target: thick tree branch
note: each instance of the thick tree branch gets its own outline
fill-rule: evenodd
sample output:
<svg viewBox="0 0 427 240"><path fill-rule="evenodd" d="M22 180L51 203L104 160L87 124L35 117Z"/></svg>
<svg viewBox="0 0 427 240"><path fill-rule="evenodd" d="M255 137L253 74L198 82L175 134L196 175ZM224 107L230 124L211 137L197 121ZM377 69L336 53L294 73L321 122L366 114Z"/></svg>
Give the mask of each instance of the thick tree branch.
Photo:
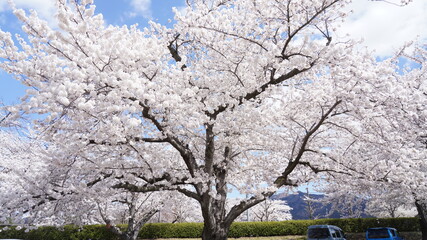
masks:
<svg viewBox="0 0 427 240"><path fill-rule="evenodd" d="M351 175L349 173L341 171L339 171L331 169L322 169L318 167L313 166L310 162L308 162L300 161L299 164L310 168L313 172L317 174L318 173L325 172L334 173L338 173L347 175Z"/></svg>
<svg viewBox="0 0 427 240"><path fill-rule="evenodd" d="M163 175L159 177L147 178L143 176L137 176L142 179L146 182L146 184L139 186L138 185L127 182L128 181L124 182L117 183L112 186L112 188L119 189L124 189L130 192L138 192L145 193L162 190L176 190L176 186L180 185L184 185L189 184L185 182L189 179L186 177L179 179L174 178L168 173L164 173ZM159 182L166 181L169 183L173 183L171 184L163 184Z"/></svg>
<svg viewBox="0 0 427 240"><path fill-rule="evenodd" d="M125 183L118 183L112 186L113 189L124 189L130 192L139 193L145 193L152 192L156 191L163 190L163 185L150 185L138 186L134 184L132 184L128 182L123 182Z"/></svg>
<svg viewBox="0 0 427 240"><path fill-rule="evenodd" d="M201 200L200 194L198 194L192 191L185 188L177 187L176 190L181 193L187 196L188 197L192 198L198 201L199 203Z"/></svg>
<svg viewBox="0 0 427 240"><path fill-rule="evenodd" d="M310 66L306 68L300 69L295 68L290 71L287 73L277 78L274 78L274 74L272 74L269 82L265 83L252 92L246 93L247 94L238 98L238 105L241 105L246 101L254 99L264 92L265 92L268 87L275 85L277 85L297 75L307 71L313 67L316 61L312 61L314 62L311 62ZM218 115L226 110L230 107L232 107L228 104L226 104L218 107L212 112L207 111L205 112L207 116L208 116L212 119L216 119Z"/></svg>
<svg viewBox="0 0 427 240"><path fill-rule="evenodd" d="M280 187L284 185L288 185L292 183L289 178L289 176L297 166L302 158L304 153L307 149L307 146L309 142L314 134L323 124L328 118L335 109L342 101L343 100L337 100L328 110L327 112L323 113L319 121L313 125L314 126L308 130L310 131L307 132L302 140L301 145L295 158L291 161L289 163L284 172L276 179L274 183L276 187Z"/></svg>
<svg viewBox="0 0 427 240"><path fill-rule="evenodd" d="M143 112L142 113L144 118L149 119L156 127L159 131L166 135L165 143L166 142L167 142L171 144L180 154L184 161L192 177L195 177L194 173L196 168L197 168L197 164L193 155L193 154L189 148L189 146L185 144L176 137L168 133L166 133L164 128L161 124L156 118L155 116L150 113L150 109L147 105L146 107L141 101L140 104L143 108Z"/></svg>

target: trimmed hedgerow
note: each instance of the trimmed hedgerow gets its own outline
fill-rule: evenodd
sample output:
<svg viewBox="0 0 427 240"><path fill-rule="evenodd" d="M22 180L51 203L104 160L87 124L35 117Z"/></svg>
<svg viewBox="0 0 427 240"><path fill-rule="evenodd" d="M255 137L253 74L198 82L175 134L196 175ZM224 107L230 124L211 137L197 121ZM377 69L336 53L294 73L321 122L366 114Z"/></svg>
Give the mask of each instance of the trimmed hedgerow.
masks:
<svg viewBox="0 0 427 240"><path fill-rule="evenodd" d="M25 230L23 229L18 230L16 227L12 227L4 226L0 225L0 238L4 238L9 239L7 238L14 239L12 238L20 239L25 238L26 232L25 234Z"/></svg>
<svg viewBox="0 0 427 240"><path fill-rule="evenodd" d="M89 240L87 239L96 240L117 240L117 237L106 229L105 225L90 225L81 227L68 225L61 227L44 226L33 230L27 231L24 229L16 229L16 227L9 227L6 229L3 228L0 233L0 238L13 238L31 240L41 240L39 239L48 240Z"/></svg>
<svg viewBox="0 0 427 240"><path fill-rule="evenodd" d="M322 225L326 224L335 225L341 228L348 233L360 233L371 227L394 227L400 232L419 232L419 218L366 218L364 219L329 219L307 220L295 220L276 222L237 222L233 223L228 236L233 238L244 237L275 236L298 235L305 235L309 225ZM117 237L106 229L105 225L91 225L81 227L68 225L60 228L50 227L43 227L27 232L23 229L18 230L12 227L8 230L2 230L0 233L0 238L17 238L31 240L89 240L117 240ZM143 239L170 238L201 238L204 223L153 223L151 224L146 224L140 231L139 237ZM120 225L120 227L125 229L126 225Z"/></svg>
<svg viewBox="0 0 427 240"><path fill-rule="evenodd" d="M306 227L309 225L309 221L285 221L281 222L237 222L233 223L230 229L229 237L248 237L271 236L296 235L304 235Z"/></svg>
<svg viewBox="0 0 427 240"><path fill-rule="evenodd" d="M203 223L150 223L152 224L147 224L143 226L140 232L139 237L144 239L167 238L197 238L202 236Z"/></svg>

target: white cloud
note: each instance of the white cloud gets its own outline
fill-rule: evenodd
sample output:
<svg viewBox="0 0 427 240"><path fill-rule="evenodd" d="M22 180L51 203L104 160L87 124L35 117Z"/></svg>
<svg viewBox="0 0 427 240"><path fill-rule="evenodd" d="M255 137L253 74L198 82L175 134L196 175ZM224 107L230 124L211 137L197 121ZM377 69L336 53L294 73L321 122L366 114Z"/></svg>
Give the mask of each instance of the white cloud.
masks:
<svg viewBox="0 0 427 240"><path fill-rule="evenodd" d="M12 0L16 7L17 8L27 9L26 10L32 9L36 11L39 17L49 22L49 23L53 23L56 21L54 16L56 11L55 4L55 0ZM0 0L0 12L8 11L12 11L11 10L7 2L9 1L5 0Z"/></svg>
<svg viewBox="0 0 427 240"><path fill-rule="evenodd" d="M412 41L418 37L421 40L427 40L427 0L415 0L405 7L401 7L381 1L355 0L348 6L354 11L349 16L346 22L342 25L341 34L348 33L352 38L359 39L364 38L364 43L370 49L375 50L378 56L389 56L406 42Z"/></svg>
<svg viewBox="0 0 427 240"><path fill-rule="evenodd" d="M131 2L130 3L133 9L133 10L130 14L131 17L140 16L150 19L152 18L151 7L151 0L131 0Z"/></svg>
<svg viewBox="0 0 427 240"><path fill-rule="evenodd" d="M2 14L0 14L0 25L5 25L6 23L6 16Z"/></svg>
<svg viewBox="0 0 427 240"><path fill-rule="evenodd" d="M187 6L176 6L178 7L174 7L175 11L177 11L177 14L178 12L181 16L185 16L186 15L188 10Z"/></svg>

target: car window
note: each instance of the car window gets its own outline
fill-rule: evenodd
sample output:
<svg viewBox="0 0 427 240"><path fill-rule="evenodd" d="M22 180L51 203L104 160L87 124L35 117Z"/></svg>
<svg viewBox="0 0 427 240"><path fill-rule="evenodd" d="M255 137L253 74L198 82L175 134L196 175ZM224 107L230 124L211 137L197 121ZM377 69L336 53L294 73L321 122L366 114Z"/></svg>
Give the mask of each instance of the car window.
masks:
<svg viewBox="0 0 427 240"><path fill-rule="evenodd" d="M368 238L376 239L385 238L390 238L389 233L387 229L369 229L368 232Z"/></svg>
<svg viewBox="0 0 427 240"><path fill-rule="evenodd" d="M337 238L337 234L335 230L333 229L331 229L331 233L332 237Z"/></svg>
<svg viewBox="0 0 427 240"><path fill-rule="evenodd" d="M339 238L343 238L344 236L342 231L340 230L336 230L337 237Z"/></svg>
<svg viewBox="0 0 427 240"><path fill-rule="evenodd" d="M311 228L309 229L308 230L308 238L328 238L330 236L329 229L327 228Z"/></svg>
<svg viewBox="0 0 427 240"><path fill-rule="evenodd" d="M394 230L390 230L393 237L397 236L396 235L396 231Z"/></svg>

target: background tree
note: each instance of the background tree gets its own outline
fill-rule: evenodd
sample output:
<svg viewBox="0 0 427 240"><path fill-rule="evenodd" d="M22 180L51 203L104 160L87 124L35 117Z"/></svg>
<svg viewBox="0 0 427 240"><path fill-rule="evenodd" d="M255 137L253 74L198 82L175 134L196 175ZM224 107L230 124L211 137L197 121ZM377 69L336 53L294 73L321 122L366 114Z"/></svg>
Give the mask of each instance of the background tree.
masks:
<svg viewBox="0 0 427 240"><path fill-rule="evenodd" d="M366 211L367 213L376 217L388 218L405 217L412 217L417 215L416 210L414 206L413 200L413 196L404 194L398 189L382 189L378 185L373 194L371 194L366 206Z"/></svg>
<svg viewBox="0 0 427 240"><path fill-rule="evenodd" d="M107 228L122 239L127 240L137 240L139 232L143 225L149 221L156 213L160 211L163 206L163 201L167 200L167 195L158 193L159 192L149 194L128 192L119 192L112 196L105 196L108 200L99 198L100 196L93 200L95 202L98 209L98 214L102 220L101 222L105 223ZM116 217L121 215L124 216L126 227L124 231L115 225L116 223L120 223Z"/></svg>
<svg viewBox="0 0 427 240"><path fill-rule="evenodd" d="M348 163L354 162L349 169L355 181L348 181L347 177L338 178L342 188L346 185L360 192L368 192L373 196L392 197L396 192L400 193L401 199L408 199L417 209L420 220L420 226L423 233L423 239L427 239L426 204L426 160L426 148L425 139L427 114L425 103L427 94L426 75L426 45L412 45L412 52L407 48L402 49L397 55L395 59L388 60L384 64L394 65L393 61L402 63L407 62L401 68L389 73L393 80L383 85L378 85L377 91L383 94L371 94L371 102L377 114L368 116L363 114L359 124L362 131L349 131L350 135L354 135L354 140L349 142L348 147L344 155L340 156L333 155L337 158L345 158Z"/></svg>
<svg viewBox="0 0 427 240"><path fill-rule="evenodd" d="M336 182L330 182L325 184L319 191L323 192L325 196L321 201L324 205L330 204L331 206L328 215L329 216L335 213L339 213L342 218L360 218L364 212L367 201L367 191L363 192L364 188L359 188L360 185L356 184L348 184L342 185L340 180ZM342 178L348 178L348 175Z"/></svg>
<svg viewBox="0 0 427 240"><path fill-rule="evenodd" d="M306 188L306 197L305 195L304 200L306 204L306 210L308 215L308 219L315 219L318 218L314 216L315 209L313 207L313 200L311 197L310 199L309 190L310 189Z"/></svg>
<svg viewBox="0 0 427 240"><path fill-rule="evenodd" d="M7 223L22 224L27 226L76 224L76 225L105 223L108 228L122 239L136 239L140 229L151 217L161 209L164 201L168 201L170 193L135 193L119 189L105 189L100 185L94 186L98 180L89 183L82 181L87 175L86 169L80 169L75 162L66 155L61 156L61 151L51 144L47 147L43 142L29 137L28 132L21 132L21 136L16 132L1 129L0 134L1 141L0 148L0 153L2 157L0 164L0 187L2 194L0 199L1 217L0 222ZM117 216L123 217L127 226L123 231L116 227L115 223L124 223ZM50 159L53 155L56 159Z"/></svg>
<svg viewBox="0 0 427 240"><path fill-rule="evenodd" d="M413 196L410 194L406 194L399 189L380 182L370 181L354 181L354 184L344 184L339 181L335 182L331 182L327 184L319 190L325 193L325 198L321 200L323 204L331 204L331 209L330 214L337 212L341 214L343 218L352 218L361 217L362 214L370 216L386 218L389 217L412 217L416 215L416 211L413 201Z"/></svg>
<svg viewBox="0 0 427 240"><path fill-rule="evenodd" d="M292 216L290 212L291 208L287 205L285 201L281 200L274 200L268 199L251 208L251 214L249 214L253 217L249 220L252 221L278 221L291 220Z"/></svg>

